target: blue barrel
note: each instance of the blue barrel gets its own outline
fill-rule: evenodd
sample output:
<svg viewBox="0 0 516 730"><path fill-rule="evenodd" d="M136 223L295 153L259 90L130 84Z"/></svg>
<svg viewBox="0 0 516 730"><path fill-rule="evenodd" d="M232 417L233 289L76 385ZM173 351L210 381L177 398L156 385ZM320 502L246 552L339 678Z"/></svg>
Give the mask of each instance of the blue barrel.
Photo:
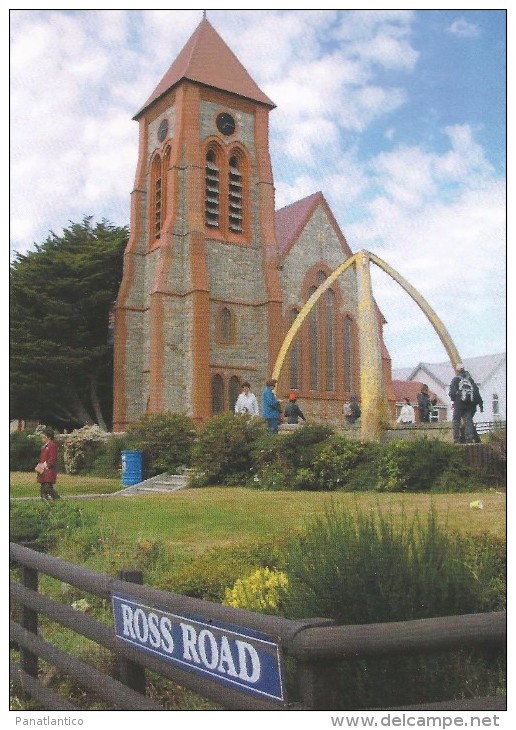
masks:
<svg viewBox="0 0 516 730"><path fill-rule="evenodd" d="M143 482L143 452L134 450L125 450L121 452L122 466L122 473L121 478L123 486L129 486Z"/></svg>

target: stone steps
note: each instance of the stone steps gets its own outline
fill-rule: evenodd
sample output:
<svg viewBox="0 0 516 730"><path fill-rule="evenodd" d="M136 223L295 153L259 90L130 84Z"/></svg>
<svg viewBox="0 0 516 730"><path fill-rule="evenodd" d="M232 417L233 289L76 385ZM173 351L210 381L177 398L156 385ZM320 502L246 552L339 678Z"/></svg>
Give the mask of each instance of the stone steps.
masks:
<svg viewBox="0 0 516 730"><path fill-rule="evenodd" d="M178 491L188 486L189 475L186 471L184 474L170 474L164 473L125 488L116 493L117 496L129 496L140 493L166 493Z"/></svg>

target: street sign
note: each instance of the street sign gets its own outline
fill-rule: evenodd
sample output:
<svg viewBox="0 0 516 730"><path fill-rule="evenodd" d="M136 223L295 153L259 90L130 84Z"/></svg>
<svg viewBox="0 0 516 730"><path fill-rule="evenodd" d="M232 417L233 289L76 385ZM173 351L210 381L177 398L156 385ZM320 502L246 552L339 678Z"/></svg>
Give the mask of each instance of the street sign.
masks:
<svg viewBox="0 0 516 730"><path fill-rule="evenodd" d="M255 696L285 703L280 646L272 638L248 628L213 621L207 622L201 618L182 614L176 614L137 603L132 599L121 594L112 594L112 600L115 634L123 642L155 655L171 663Z"/></svg>

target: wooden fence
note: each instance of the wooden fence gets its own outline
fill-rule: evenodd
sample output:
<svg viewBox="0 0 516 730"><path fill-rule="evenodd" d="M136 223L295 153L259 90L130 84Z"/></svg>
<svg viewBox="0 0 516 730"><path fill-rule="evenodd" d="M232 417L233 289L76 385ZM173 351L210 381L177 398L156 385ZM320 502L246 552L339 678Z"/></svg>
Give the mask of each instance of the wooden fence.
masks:
<svg viewBox="0 0 516 730"><path fill-rule="evenodd" d="M20 573L21 581L11 582L10 596L21 609L19 622L11 621L11 640L19 650L20 662L11 662L11 681L49 710L73 711L79 709L45 685L38 679L40 658L49 663L103 700L111 709L163 711L163 706L146 695L146 670L151 670L227 709L236 710L336 710L342 705L335 679L335 665L344 660L378 657L391 657L479 648L502 653L506 645L506 613L502 612L353 626L337 626L330 620L318 618L298 621L254 613L143 586L141 572L123 570L117 579L109 577L16 544L10 543L10 559ZM174 614L196 616L204 626L230 625L273 638L283 655L295 660L300 697L296 702L252 695L209 676L204 676L122 641L112 625L101 622L82 612L42 594L38 589L40 572L88 593L110 600L116 594L122 594L138 605L159 607ZM110 650L118 662L117 679L53 645L42 636L38 626L40 614ZM369 708L396 710L502 710L506 708L506 697L490 696L405 707Z"/></svg>

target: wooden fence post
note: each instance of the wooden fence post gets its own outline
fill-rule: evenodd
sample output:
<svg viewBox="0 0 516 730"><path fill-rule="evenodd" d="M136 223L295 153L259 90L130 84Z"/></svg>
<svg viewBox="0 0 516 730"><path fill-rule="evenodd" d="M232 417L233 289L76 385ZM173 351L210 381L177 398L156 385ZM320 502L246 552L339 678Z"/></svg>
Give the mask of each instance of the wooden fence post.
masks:
<svg viewBox="0 0 516 730"><path fill-rule="evenodd" d="M300 660L297 672L302 704L314 710L326 710L337 709L342 703L342 699L339 695L338 678L338 662L329 660L323 661Z"/></svg>
<svg viewBox="0 0 516 730"><path fill-rule="evenodd" d="M38 674L38 656L24 648L21 648L21 668L28 674L37 678ZM24 605L22 607L22 620L21 625L28 631L37 635L38 631L38 612ZM38 570L23 565L21 570L22 578L22 583L25 588L38 592Z"/></svg>
<svg viewBox="0 0 516 730"><path fill-rule="evenodd" d="M145 669L137 663L125 658L120 657L118 662L119 670L119 678L121 682L135 691L143 695L146 695L146 682ZM125 569L118 571L118 578L123 581L134 583L139 585L143 585L143 572L138 570Z"/></svg>

